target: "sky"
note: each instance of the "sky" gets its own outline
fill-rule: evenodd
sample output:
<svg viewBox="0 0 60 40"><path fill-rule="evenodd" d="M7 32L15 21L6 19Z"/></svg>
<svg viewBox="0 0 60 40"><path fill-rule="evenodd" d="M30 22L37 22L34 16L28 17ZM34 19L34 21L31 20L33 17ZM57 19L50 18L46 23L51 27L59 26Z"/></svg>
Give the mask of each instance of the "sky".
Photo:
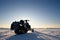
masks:
<svg viewBox="0 0 60 40"><path fill-rule="evenodd" d="M16 21L20 21L21 19L25 20L26 19L31 20L29 22L32 28L60 28L60 0L0 0L0 28L10 28L12 22Z"/></svg>

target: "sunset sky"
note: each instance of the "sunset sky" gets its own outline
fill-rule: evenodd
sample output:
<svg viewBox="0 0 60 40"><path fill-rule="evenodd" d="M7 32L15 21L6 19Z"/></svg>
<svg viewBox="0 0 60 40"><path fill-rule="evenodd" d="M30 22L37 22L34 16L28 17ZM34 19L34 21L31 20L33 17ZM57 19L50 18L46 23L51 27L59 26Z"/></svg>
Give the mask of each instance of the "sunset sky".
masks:
<svg viewBox="0 0 60 40"><path fill-rule="evenodd" d="M22 19L25 19L23 20L28 19L31 20L29 22L33 29L34 28L60 28L60 0L0 0L0 28L10 28L12 22L14 21L18 21Z"/></svg>

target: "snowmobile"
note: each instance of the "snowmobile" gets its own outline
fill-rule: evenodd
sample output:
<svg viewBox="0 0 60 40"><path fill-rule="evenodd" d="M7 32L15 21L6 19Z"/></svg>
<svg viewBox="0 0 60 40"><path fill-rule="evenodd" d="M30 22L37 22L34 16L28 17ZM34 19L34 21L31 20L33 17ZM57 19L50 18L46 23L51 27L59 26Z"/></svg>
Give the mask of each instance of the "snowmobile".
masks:
<svg viewBox="0 0 60 40"><path fill-rule="evenodd" d="M16 22L12 22L11 27L11 28L9 29L14 30L15 34L22 34L27 33L30 29L33 33L34 31L31 27L28 22L30 20L20 20L19 22L15 21Z"/></svg>

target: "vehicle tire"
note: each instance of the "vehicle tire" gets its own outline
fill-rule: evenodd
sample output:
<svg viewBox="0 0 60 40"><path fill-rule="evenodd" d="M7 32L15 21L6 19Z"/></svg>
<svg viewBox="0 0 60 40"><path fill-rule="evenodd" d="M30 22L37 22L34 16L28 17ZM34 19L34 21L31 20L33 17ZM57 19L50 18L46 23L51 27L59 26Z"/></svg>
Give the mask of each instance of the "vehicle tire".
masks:
<svg viewBox="0 0 60 40"><path fill-rule="evenodd" d="M15 34L23 34L27 33L27 30L21 30L17 29L13 32L15 32Z"/></svg>
<svg viewBox="0 0 60 40"><path fill-rule="evenodd" d="M25 30L25 33L27 33L27 30Z"/></svg>
<svg viewBox="0 0 60 40"><path fill-rule="evenodd" d="M32 29L32 32L34 32L34 29Z"/></svg>
<svg viewBox="0 0 60 40"><path fill-rule="evenodd" d="M18 29L17 28L14 32L16 33L14 34L22 34L22 31Z"/></svg>

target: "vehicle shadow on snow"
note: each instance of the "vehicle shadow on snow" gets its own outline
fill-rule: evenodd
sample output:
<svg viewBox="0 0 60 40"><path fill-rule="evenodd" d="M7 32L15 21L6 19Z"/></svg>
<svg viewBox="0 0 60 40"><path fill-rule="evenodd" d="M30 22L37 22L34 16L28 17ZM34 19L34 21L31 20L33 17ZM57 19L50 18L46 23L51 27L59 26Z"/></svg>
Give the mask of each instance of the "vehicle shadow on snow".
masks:
<svg viewBox="0 0 60 40"><path fill-rule="evenodd" d="M55 36L48 34L47 34L40 32L34 31L36 32L30 33L22 34L18 35L14 35L6 39L7 40L47 40L45 39L50 40L52 39L50 38L55 38L59 40L60 38L60 37Z"/></svg>
<svg viewBox="0 0 60 40"><path fill-rule="evenodd" d="M36 36L39 36L35 33L26 33L26 34L14 35L6 39L7 40L45 40L43 38L39 38Z"/></svg>

